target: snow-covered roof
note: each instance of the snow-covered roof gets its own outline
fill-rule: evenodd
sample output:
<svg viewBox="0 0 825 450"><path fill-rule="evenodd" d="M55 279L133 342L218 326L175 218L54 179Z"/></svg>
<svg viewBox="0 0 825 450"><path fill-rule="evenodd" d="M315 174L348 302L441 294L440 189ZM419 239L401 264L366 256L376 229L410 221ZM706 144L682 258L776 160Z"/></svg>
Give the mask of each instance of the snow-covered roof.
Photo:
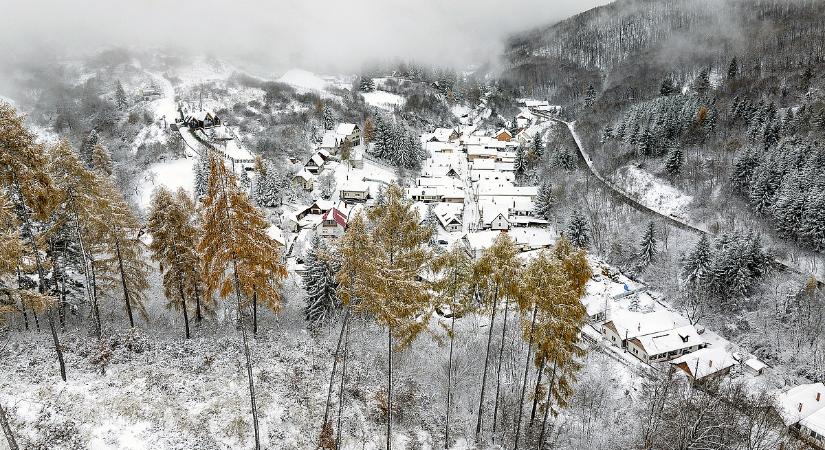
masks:
<svg viewBox="0 0 825 450"><path fill-rule="evenodd" d="M496 187L485 184L483 185L479 185L478 194L480 196L512 196L535 197L538 193L538 187L532 186L496 186Z"/></svg>
<svg viewBox="0 0 825 450"><path fill-rule="evenodd" d="M623 309L612 309L605 326L611 325L622 339L629 339L648 334L671 330L675 327L672 315L667 311L641 312L636 312Z"/></svg>
<svg viewBox="0 0 825 450"><path fill-rule="evenodd" d="M452 224L456 224L460 225L461 221L454 215L450 213L442 213L436 212L436 216L440 223L445 229Z"/></svg>
<svg viewBox="0 0 825 450"><path fill-rule="evenodd" d="M302 169L302 170L296 173L293 178L300 178L306 181L310 181L315 177L305 169Z"/></svg>
<svg viewBox="0 0 825 450"><path fill-rule="evenodd" d="M805 418L800 421L800 425L801 425L815 432L820 435L825 435L825 408L822 408ZM820 403L825 402L824 398ZM825 398L825 393L821 395Z"/></svg>
<svg viewBox="0 0 825 450"><path fill-rule="evenodd" d="M801 421L824 409L825 409L825 385L820 382L810 384L800 385L787 390L778 394L776 398L778 412L782 416L784 423L788 426Z"/></svg>
<svg viewBox="0 0 825 450"><path fill-rule="evenodd" d="M316 153L312 155L312 156L307 164L308 166L310 162L313 163L316 167L320 167L323 166L324 162L325 162L323 157L320 154Z"/></svg>
<svg viewBox="0 0 825 450"><path fill-rule="evenodd" d="M467 152L468 156L497 156L498 150L494 148L488 148L487 146L478 144L468 144L467 147Z"/></svg>
<svg viewBox="0 0 825 450"><path fill-rule="evenodd" d="M267 230L268 236L282 246L286 245L285 244L285 239L282 231L279 227L275 225L271 225Z"/></svg>
<svg viewBox="0 0 825 450"><path fill-rule="evenodd" d="M319 148L336 148L338 145L337 136L335 132L331 130L327 130L322 137L322 142Z"/></svg>
<svg viewBox="0 0 825 450"><path fill-rule="evenodd" d="M751 369L758 372L766 368L767 366L766 364L756 358L749 358L742 364L744 364Z"/></svg>
<svg viewBox="0 0 825 450"><path fill-rule="evenodd" d="M671 364L678 366L696 380L700 380L708 376L724 370L735 365L736 361L732 355L724 349L719 347L707 347L682 356L671 361Z"/></svg>
<svg viewBox="0 0 825 450"><path fill-rule="evenodd" d="M327 221L331 220L333 221L342 227L345 228L347 224L347 218L345 214L341 211L336 208L332 208L326 212L322 217L322 221Z"/></svg>
<svg viewBox="0 0 825 450"><path fill-rule="evenodd" d="M698 345L704 344L704 341L698 333L694 326L690 325L686 325L681 327L665 331L642 335L635 338L648 355L658 355Z"/></svg>
<svg viewBox="0 0 825 450"><path fill-rule="evenodd" d="M431 139L434 139L439 142L444 143L449 142L454 133L457 135L456 129L448 128L438 128L431 134Z"/></svg>
<svg viewBox="0 0 825 450"><path fill-rule="evenodd" d="M347 136L351 135L354 131L357 125L350 123L339 123L336 129L336 134L343 136Z"/></svg>
<svg viewBox="0 0 825 450"><path fill-rule="evenodd" d="M340 191L355 192L364 192L368 191L369 187L368 183L363 180L353 179L345 179L341 184L339 188Z"/></svg>
<svg viewBox="0 0 825 450"><path fill-rule="evenodd" d="M483 204L479 204L479 208L482 209L482 222L486 225L491 224L498 216L502 216L506 220L508 220L509 212L507 207L502 205L498 205L490 203Z"/></svg>
<svg viewBox="0 0 825 450"><path fill-rule="evenodd" d="M472 171L479 171L486 170L490 171L495 170L496 166L496 161L493 159L479 159L472 161Z"/></svg>

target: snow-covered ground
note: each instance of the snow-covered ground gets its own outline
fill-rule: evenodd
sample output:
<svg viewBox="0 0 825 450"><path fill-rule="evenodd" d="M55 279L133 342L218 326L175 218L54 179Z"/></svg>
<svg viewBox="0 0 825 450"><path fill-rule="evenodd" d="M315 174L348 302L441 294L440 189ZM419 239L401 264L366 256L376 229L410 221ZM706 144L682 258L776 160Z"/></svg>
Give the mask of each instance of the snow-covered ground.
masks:
<svg viewBox="0 0 825 450"><path fill-rule="evenodd" d="M138 205L144 211L148 211L151 200L151 196L155 188L162 185L174 192L180 188L182 188L191 193L194 193L194 172L193 168L196 163L196 158L183 158L154 164L146 170L139 186Z"/></svg>
<svg viewBox="0 0 825 450"><path fill-rule="evenodd" d="M302 69L291 69L281 76L277 81L290 85L303 92L312 91L325 91L329 85L324 79L313 73Z"/></svg>
<svg viewBox="0 0 825 450"><path fill-rule="evenodd" d="M374 91L361 93L365 101L369 105L388 110L392 110L397 107L403 106L405 99L399 95L384 91L376 90Z"/></svg>
<svg viewBox="0 0 825 450"><path fill-rule="evenodd" d="M614 182L620 186L629 194L645 205L663 214L682 219L689 217L688 213L693 197L682 192L664 180L658 178L646 171L633 165L628 165L617 170L614 176Z"/></svg>

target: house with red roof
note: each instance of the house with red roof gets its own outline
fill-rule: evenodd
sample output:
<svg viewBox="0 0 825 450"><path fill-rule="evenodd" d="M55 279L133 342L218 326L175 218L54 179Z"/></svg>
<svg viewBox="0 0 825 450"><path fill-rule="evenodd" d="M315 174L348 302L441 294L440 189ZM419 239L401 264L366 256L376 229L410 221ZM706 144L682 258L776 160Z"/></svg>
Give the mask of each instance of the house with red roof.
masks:
<svg viewBox="0 0 825 450"><path fill-rule="evenodd" d="M337 208L333 207L326 212L322 217L322 219L318 227L318 231L322 237L333 238L337 238L343 235L347 225L347 215Z"/></svg>

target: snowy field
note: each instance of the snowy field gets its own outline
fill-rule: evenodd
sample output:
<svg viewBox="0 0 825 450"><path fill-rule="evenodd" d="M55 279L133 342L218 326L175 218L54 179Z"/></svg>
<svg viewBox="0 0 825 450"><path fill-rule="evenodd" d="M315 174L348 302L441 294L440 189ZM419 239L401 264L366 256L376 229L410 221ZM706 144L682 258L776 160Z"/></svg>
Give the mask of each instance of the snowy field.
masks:
<svg viewBox="0 0 825 450"><path fill-rule="evenodd" d="M620 186L629 194L645 205L663 214L682 219L688 217L688 213L693 197L684 193L672 186L666 181L658 178L644 170L632 165L628 165L616 170L613 181Z"/></svg>
<svg viewBox="0 0 825 450"><path fill-rule="evenodd" d="M148 211L153 191L159 186L165 186L173 192L181 188L193 194L194 190L194 166L197 162L197 158L183 158L154 164L145 171L138 190L138 205L144 212Z"/></svg>
<svg viewBox="0 0 825 450"><path fill-rule="evenodd" d="M376 90L372 92L365 92L361 94L363 96L366 103L372 106L392 111L397 107L401 107L405 103L405 99L399 95L384 91Z"/></svg>

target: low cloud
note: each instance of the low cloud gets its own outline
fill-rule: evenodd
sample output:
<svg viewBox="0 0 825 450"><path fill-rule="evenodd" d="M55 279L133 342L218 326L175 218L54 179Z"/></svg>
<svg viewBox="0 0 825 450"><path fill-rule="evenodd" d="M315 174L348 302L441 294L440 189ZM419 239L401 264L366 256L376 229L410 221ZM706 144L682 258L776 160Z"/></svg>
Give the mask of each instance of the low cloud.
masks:
<svg viewBox="0 0 825 450"><path fill-rule="evenodd" d="M102 0L0 0L0 9L3 13L0 40L3 44L6 62L23 61L48 55L61 56L89 53L105 47L159 48L245 61L266 70L277 71L292 67L302 67L319 71L356 70L364 64L400 60L412 60L435 65L461 67L474 63L495 62L503 49L503 41L510 34L557 21L608 1L604 0L421 0L199 0L144 0L133 2Z"/></svg>

